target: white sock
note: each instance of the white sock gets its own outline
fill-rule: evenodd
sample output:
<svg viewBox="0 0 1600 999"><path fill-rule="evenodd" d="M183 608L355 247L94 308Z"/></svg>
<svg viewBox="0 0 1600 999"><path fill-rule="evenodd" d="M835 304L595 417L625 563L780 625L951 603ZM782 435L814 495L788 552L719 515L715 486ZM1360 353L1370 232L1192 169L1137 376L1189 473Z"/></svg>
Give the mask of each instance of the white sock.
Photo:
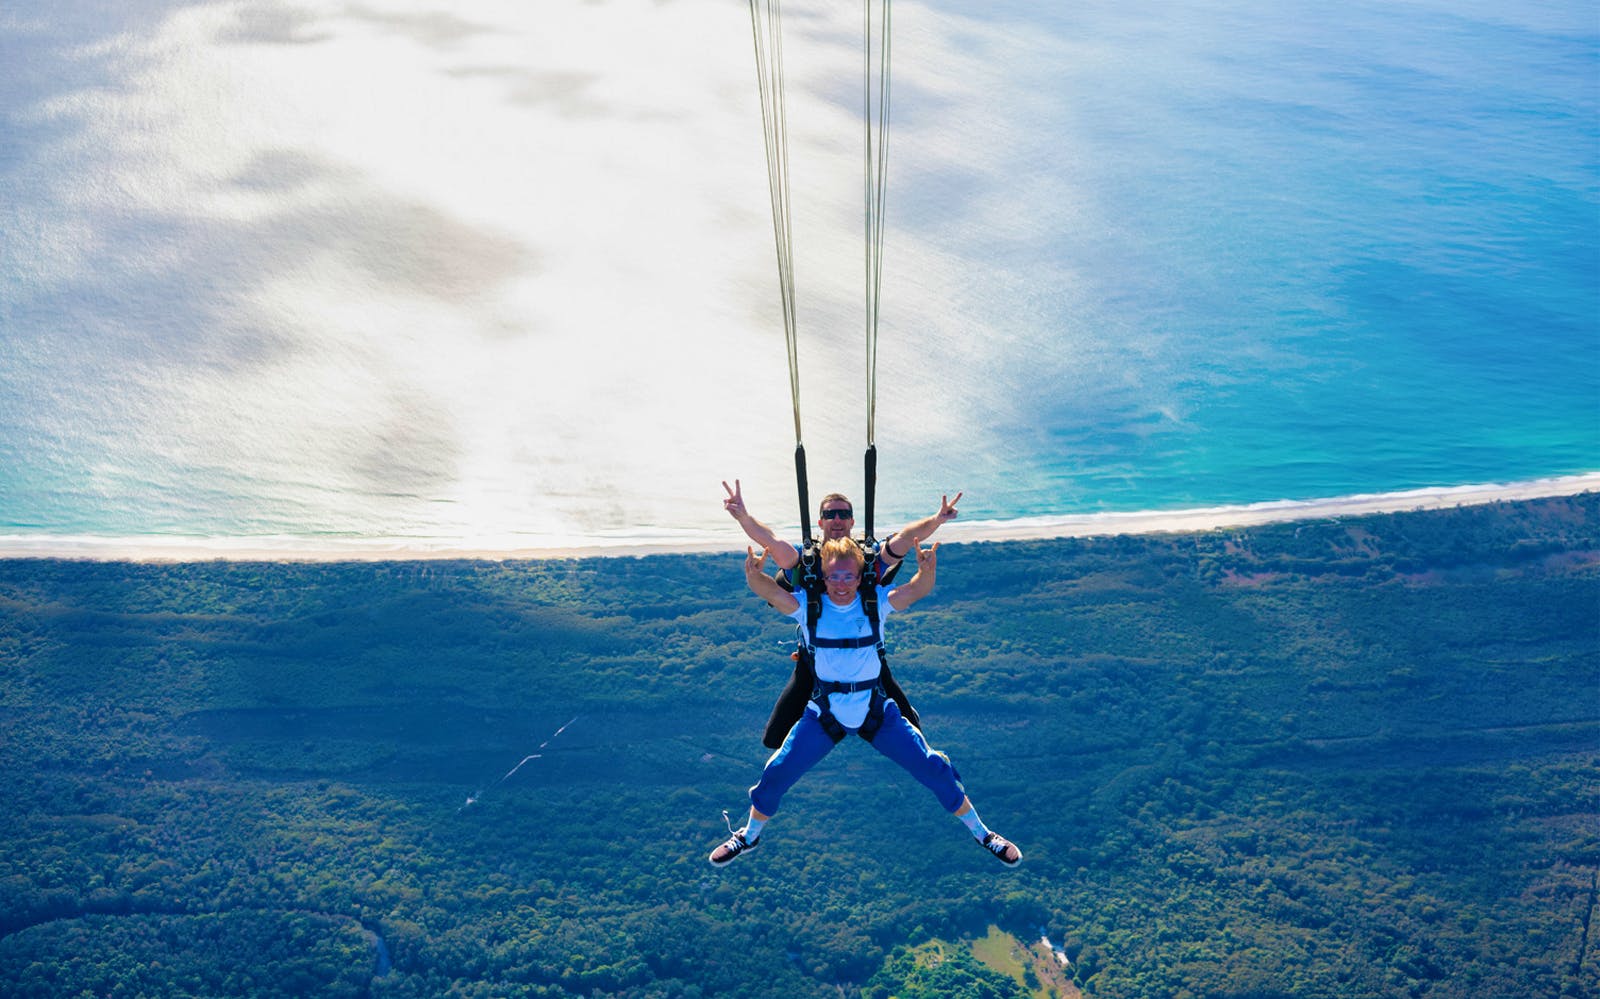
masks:
<svg viewBox="0 0 1600 999"><path fill-rule="evenodd" d="M741 832L747 842L753 842L758 839L763 828L766 823L764 819L758 820L752 816L747 822L747 824Z"/></svg>
<svg viewBox="0 0 1600 999"><path fill-rule="evenodd" d="M968 811L963 814L957 816L967 827L972 833L975 838L981 841L988 835L989 831L979 817L975 809L969 807Z"/></svg>

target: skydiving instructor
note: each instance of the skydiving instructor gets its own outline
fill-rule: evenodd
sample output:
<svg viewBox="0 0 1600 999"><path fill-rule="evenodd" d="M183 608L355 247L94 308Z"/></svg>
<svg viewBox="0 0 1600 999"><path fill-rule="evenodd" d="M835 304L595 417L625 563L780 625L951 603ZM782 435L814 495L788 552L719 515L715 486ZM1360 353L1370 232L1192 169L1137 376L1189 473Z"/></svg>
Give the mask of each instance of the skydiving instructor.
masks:
<svg viewBox="0 0 1600 999"><path fill-rule="evenodd" d="M745 506L740 482L737 478L732 488L722 482L727 495L723 505L756 547L767 553L780 569L791 570L798 564L801 549L780 539L774 530L751 515ZM941 525L958 516L956 506L963 494L958 492L954 500L942 495L938 511L888 536L879 549L880 576L931 537ZM840 493L829 493L820 503L818 526L822 543L837 538L850 537L855 525L852 503Z"/></svg>

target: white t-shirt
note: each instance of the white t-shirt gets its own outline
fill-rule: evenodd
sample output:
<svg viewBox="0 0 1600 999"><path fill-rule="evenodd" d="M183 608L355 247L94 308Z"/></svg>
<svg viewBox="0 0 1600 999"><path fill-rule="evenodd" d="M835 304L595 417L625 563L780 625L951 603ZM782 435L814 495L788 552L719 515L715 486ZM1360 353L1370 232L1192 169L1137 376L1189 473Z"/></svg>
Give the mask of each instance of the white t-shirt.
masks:
<svg viewBox="0 0 1600 999"><path fill-rule="evenodd" d="M875 679L881 670L877 650L869 645L859 649L817 648L816 653L816 673L819 679L845 682ZM872 631L858 592L849 605L838 606L825 593L820 600L822 609L817 626L817 638L847 639L871 637ZM847 728L858 728L865 719L873 691L868 689L850 693L830 694L830 707L837 720ZM877 590L880 631L884 621L894 610L888 599L892 588L880 586ZM796 620L803 633L806 626L806 604L804 591L795 593L800 605L789 616ZM819 714L816 702L810 702L806 709L813 714Z"/></svg>

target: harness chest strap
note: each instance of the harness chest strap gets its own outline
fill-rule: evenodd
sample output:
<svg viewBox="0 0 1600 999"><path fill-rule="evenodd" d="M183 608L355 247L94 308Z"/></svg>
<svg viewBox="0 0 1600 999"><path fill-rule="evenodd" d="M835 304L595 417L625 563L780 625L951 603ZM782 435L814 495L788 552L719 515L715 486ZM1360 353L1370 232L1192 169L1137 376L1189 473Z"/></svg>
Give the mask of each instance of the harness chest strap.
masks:
<svg viewBox="0 0 1600 999"><path fill-rule="evenodd" d="M876 688L879 684L879 678L854 681L830 681L818 680L814 687L813 694L814 698L823 694L846 693L853 693Z"/></svg>
<svg viewBox="0 0 1600 999"><path fill-rule="evenodd" d="M855 638L813 638L810 643L813 648L844 649L856 649L874 647L882 645L878 635Z"/></svg>

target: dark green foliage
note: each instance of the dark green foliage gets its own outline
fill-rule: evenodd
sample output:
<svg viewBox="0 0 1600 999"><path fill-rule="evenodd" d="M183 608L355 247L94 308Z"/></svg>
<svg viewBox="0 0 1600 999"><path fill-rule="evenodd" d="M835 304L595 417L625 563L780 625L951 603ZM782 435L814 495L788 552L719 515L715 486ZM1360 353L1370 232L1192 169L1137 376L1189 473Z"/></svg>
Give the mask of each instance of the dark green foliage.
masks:
<svg viewBox="0 0 1600 999"><path fill-rule="evenodd" d="M848 740L793 792L756 853L719 872L704 862L761 766L760 725L788 670L789 624L744 591L737 555L559 561L301 565L0 562L0 739L6 765L0 841L0 996L337 995L392 997L875 995L1009 995L1010 981L950 950L937 967L917 958L916 944L982 934L989 923L1059 942L1089 995L1129 997L1600 996L1596 875L1600 860L1600 498L1587 497L1189 535L943 546L937 594L889 627L896 672L919 703L930 741L951 753L984 817L1028 853L1021 870L1004 871L920 788L858 740Z"/></svg>
<svg viewBox="0 0 1600 999"><path fill-rule="evenodd" d="M259 912L238 908L229 912L194 915L168 914L91 915L42 924L26 930L21 941L8 940L5 989L14 995L205 996L230 995L290 999L311 995L356 999L367 995L376 966L371 938L353 919L295 912Z"/></svg>

